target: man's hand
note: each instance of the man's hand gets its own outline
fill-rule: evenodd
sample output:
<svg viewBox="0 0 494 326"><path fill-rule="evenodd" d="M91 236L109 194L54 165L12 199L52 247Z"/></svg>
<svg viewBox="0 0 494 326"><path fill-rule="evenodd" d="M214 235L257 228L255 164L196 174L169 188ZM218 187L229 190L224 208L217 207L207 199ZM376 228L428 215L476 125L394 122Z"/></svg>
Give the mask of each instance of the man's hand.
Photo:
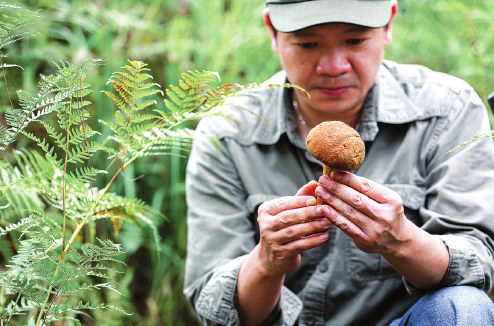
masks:
<svg viewBox="0 0 494 326"><path fill-rule="evenodd" d="M323 175L319 181L320 186L316 190L316 194L321 197L328 206L324 206L323 211L325 216L345 233L353 239L358 248L366 252L377 252L383 254L394 250L410 237L407 228L411 226L405 216L402 199L397 193L385 187L370 180L346 172L332 172L332 178Z"/></svg>
<svg viewBox="0 0 494 326"><path fill-rule="evenodd" d="M345 233L352 238L357 247L366 252L380 253L390 264L412 284L419 288L427 289L436 285L440 282L445 274L449 264L449 254L447 248L441 240L421 229L406 218L401 197L395 192L373 181L345 172L332 172L331 177L322 176L319 181L320 187L316 188L315 193L324 199L325 204L321 210L324 216Z"/></svg>
<svg viewBox="0 0 494 326"><path fill-rule="evenodd" d="M322 216L322 206L316 206L315 190L319 185L314 181L301 188L295 196L282 197L263 203L258 210L258 221L260 229L260 242L254 249L241 267L237 283L238 307L239 315L243 325L259 325L271 314L279 300L284 279L286 273L295 271L300 264L301 252L315 247L325 242L329 238L326 232L330 225L329 221Z"/></svg>
<svg viewBox="0 0 494 326"><path fill-rule="evenodd" d="M317 185L315 182L311 182L299 190L296 196L284 197L278 198L264 203L259 207L258 214L258 222L260 230L260 238L258 254L266 273L270 275L281 275L295 271L300 264L300 254L305 251L320 245L328 239L327 231L331 224L326 218L321 218L321 207L316 206L316 200L314 197L314 192Z"/></svg>

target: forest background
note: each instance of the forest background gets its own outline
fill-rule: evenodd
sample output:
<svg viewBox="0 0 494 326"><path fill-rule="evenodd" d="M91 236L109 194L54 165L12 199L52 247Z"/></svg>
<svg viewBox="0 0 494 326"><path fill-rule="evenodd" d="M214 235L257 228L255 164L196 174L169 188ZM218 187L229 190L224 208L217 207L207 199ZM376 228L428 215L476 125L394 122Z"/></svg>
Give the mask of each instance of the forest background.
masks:
<svg viewBox="0 0 494 326"><path fill-rule="evenodd" d="M41 19L34 26L37 36L13 44L5 50L9 53L9 63L19 65L24 69L6 69L9 90L25 89L34 90L40 75L52 74L55 68L52 62L67 61L77 63L87 59L105 59L105 64L92 70L87 80L95 90L108 89L106 83L111 74L127 64L127 59L140 60L149 64L155 82L165 87L177 83L181 73L193 69L203 69L218 72L223 83L240 83L261 82L280 69L277 57L271 52L269 34L262 21L263 0L149 0L89 1L28 0L7 2L32 10L40 10ZM186 239L186 215L184 173L187 157L177 156L146 158L136 162L114 186L113 191L131 198L141 198L166 217L156 222L162 241L160 250L156 249L149 234L135 223L125 222L116 239L126 251L125 261L127 265L122 284L126 297L118 297L116 305L123 306L131 316L109 311L103 320L86 322L105 325L196 325L195 320L182 293ZM422 64L436 70L452 74L469 82L487 104L487 96L494 91L494 27L491 4L489 0L436 0L400 0L398 14L393 27L393 41L386 53L386 58L400 62ZM94 91L91 100L91 115L104 121L112 102L102 92ZM0 82L0 109L10 105L3 78ZM16 142L18 148L30 147L29 141Z"/></svg>

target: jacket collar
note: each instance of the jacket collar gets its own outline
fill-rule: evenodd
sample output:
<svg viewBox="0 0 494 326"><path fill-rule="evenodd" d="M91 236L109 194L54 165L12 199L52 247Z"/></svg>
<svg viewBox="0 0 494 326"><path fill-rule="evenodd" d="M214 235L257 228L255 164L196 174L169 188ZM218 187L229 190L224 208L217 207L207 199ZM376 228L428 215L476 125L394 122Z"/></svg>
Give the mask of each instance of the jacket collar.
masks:
<svg viewBox="0 0 494 326"><path fill-rule="evenodd" d="M375 82L368 94L363 106L359 132L363 141L373 141L379 130L378 123L395 124L403 124L444 114L441 110L425 110L414 103L406 92L407 86L406 81L400 80L396 71L396 63L385 61L381 65ZM251 140L257 143L268 145L276 143L283 134L287 135L291 142L299 147L305 148L305 144L298 134L297 125L290 100L291 89L286 87L280 87L274 89L269 97L261 115L266 123L258 123ZM287 82L286 73L281 71L269 79L265 84L274 85L282 85Z"/></svg>

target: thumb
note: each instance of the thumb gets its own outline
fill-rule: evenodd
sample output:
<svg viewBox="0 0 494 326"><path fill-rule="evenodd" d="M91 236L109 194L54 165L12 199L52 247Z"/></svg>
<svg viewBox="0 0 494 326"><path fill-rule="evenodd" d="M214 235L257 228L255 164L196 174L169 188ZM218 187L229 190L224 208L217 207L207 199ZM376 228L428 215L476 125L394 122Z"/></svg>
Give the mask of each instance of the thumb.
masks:
<svg viewBox="0 0 494 326"><path fill-rule="evenodd" d="M303 186L297 191L296 196L316 196L315 194L315 190L318 186L318 183L315 181L313 180Z"/></svg>

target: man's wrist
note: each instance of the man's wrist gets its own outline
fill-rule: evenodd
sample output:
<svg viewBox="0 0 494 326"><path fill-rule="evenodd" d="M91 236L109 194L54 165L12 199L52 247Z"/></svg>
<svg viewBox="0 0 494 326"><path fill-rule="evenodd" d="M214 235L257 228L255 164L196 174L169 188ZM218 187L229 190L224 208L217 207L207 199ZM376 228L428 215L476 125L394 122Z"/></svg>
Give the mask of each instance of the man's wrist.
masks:
<svg viewBox="0 0 494 326"><path fill-rule="evenodd" d="M256 244L258 245L254 248L244 264L252 264L253 270L257 275L255 276L261 280L265 280L270 281L281 280L282 284L285 276L285 273L277 270L273 268L270 268L269 264L265 263L266 260L264 256L261 252L261 244Z"/></svg>
<svg viewBox="0 0 494 326"><path fill-rule="evenodd" d="M447 270L449 263L449 253L443 241L416 226L411 221L407 221L413 225L409 230L409 235L405 240L401 242L401 245L382 255L393 267L399 273L409 281L414 286L421 289L427 289L435 286L441 282Z"/></svg>

